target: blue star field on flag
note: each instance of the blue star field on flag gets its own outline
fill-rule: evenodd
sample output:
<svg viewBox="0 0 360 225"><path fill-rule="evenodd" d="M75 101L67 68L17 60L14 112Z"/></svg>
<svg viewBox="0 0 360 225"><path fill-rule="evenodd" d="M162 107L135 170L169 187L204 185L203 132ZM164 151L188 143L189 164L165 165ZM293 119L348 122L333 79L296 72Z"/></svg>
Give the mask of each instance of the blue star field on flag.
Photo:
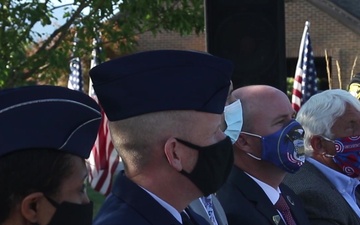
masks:
<svg viewBox="0 0 360 225"><path fill-rule="evenodd" d="M74 90L75 90L83 92L83 81L81 63L80 58L75 55L77 42L77 36L76 33L74 38L73 45L73 49L70 62L70 72L68 80L68 88Z"/></svg>
<svg viewBox="0 0 360 225"><path fill-rule="evenodd" d="M68 80L68 88L74 90L83 91L83 80L82 75L80 58L79 57L75 57L70 60L70 72Z"/></svg>
<svg viewBox="0 0 360 225"><path fill-rule="evenodd" d="M292 106L297 113L300 108L312 95L316 94L318 90L317 83L317 75L315 66L314 59L309 32L308 32L310 24L308 21L306 21L303 34L300 45L299 54L298 60L295 73L292 94Z"/></svg>
<svg viewBox="0 0 360 225"><path fill-rule="evenodd" d="M314 61L314 57L311 44L309 33L307 33L307 37L305 43L304 51L304 55L302 59L302 63L301 65L303 73L302 86L302 97L301 104L303 105L312 95L316 94L318 90L317 83L317 75Z"/></svg>

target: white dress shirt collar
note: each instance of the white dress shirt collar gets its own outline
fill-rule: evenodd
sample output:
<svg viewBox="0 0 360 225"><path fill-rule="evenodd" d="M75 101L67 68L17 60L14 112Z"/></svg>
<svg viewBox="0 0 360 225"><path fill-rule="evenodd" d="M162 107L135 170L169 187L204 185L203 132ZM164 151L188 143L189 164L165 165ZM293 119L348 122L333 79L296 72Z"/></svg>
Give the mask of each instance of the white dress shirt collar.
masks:
<svg viewBox="0 0 360 225"><path fill-rule="evenodd" d="M181 225L182 223L182 221L180 213L173 207L169 204L151 192L144 188L140 186L143 189L151 196L162 206L168 211L178 220Z"/></svg>
<svg viewBox="0 0 360 225"><path fill-rule="evenodd" d="M262 189L268 197L273 204L274 205L278 200L281 192L278 186L276 189L265 183L256 178L245 172L245 174L246 174L256 182Z"/></svg>

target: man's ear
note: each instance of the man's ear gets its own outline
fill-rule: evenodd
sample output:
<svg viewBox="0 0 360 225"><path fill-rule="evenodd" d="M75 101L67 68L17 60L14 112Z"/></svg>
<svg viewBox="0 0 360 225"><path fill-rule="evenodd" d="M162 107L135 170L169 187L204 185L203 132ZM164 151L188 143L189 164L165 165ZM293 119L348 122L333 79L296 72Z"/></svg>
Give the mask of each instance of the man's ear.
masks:
<svg viewBox="0 0 360 225"><path fill-rule="evenodd" d="M39 202L39 200L43 197L43 193L39 192L35 192L28 195L22 200L20 208L22 216L32 223L36 223L38 219L38 215L37 210Z"/></svg>
<svg viewBox="0 0 360 225"><path fill-rule="evenodd" d="M239 149L244 149L245 151L248 147L248 144L246 135L245 135L241 133L240 134L238 138L234 144L235 147Z"/></svg>
<svg viewBox="0 0 360 225"><path fill-rule="evenodd" d="M170 165L174 167L176 170L181 171L183 168L182 162L181 161L182 151L180 151L179 144L176 140L175 138L169 138L166 142L164 147L164 151L167 159Z"/></svg>
<svg viewBox="0 0 360 225"><path fill-rule="evenodd" d="M325 146L323 144L323 138L321 136L315 135L311 137L310 142L311 145L313 149L314 153L320 154L326 152Z"/></svg>

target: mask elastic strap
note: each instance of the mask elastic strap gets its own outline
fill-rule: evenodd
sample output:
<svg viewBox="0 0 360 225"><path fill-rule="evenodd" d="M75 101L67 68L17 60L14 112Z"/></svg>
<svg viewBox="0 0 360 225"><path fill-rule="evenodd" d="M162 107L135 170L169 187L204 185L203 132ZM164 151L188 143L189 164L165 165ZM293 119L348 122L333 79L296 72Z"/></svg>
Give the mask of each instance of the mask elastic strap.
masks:
<svg viewBox="0 0 360 225"><path fill-rule="evenodd" d="M202 148L189 142L182 140L178 138L175 138L177 141L190 148L197 150L202 150Z"/></svg>
<svg viewBox="0 0 360 225"><path fill-rule="evenodd" d="M178 138L175 138L177 141L190 148L200 151L204 149L205 148L211 148L211 146L214 146L220 143L221 142L226 142L226 141L228 138L230 142L230 139L227 135L225 138L217 143L211 144L213 145L205 146L198 146L189 142L183 140Z"/></svg>
<svg viewBox="0 0 360 225"><path fill-rule="evenodd" d="M257 134L255 134L248 132L242 131L241 133L251 136L260 138L264 138L263 137Z"/></svg>
<svg viewBox="0 0 360 225"><path fill-rule="evenodd" d="M324 136L320 135L319 136L321 137L325 140L330 142L335 143L335 141L328 138Z"/></svg>
<svg viewBox="0 0 360 225"><path fill-rule="evenodd" d="M246 152L246 154L255 159L261 161L262 159L258 157L253 155L253 154Z"/></svg>
<svg viewBox="0 0 360 225"><path fill-rule="evenodd" d="M58 203L54 200L46 195L44 195L47 200L56 208L58 208L60 204Z"/></svg>
<svg viewBox="0 0 360 225"><path fill-rule="evenodd" d="M326 153L322 153L322 155L328 158L334 158L335 156L336 155L331 155ZM320 136L325 140L331 142L335 144L335 141L321 135Z"/></svg>
<svg viewBox="0 0 360 225"><path fill-rule="evenodd" d="M334 158L335 156L336 155L331 155L326 153L322 153L322 155L328 158Z"/></svg>

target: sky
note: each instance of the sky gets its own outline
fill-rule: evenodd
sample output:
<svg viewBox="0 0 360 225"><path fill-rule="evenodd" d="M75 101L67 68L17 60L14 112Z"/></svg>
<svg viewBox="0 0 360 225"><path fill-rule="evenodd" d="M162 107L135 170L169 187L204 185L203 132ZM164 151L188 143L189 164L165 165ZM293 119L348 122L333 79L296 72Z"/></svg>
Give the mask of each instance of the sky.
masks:
<svg viewBox="0 0 360 225"><path fill-rule="evenodd" d="M39 22L34 26L33 30L45 35L46 36L50 35L57 27L65 23L65 19L63 17L64 11L65 13L64 7L60 8L59 8L54 11L54 17L57 19L52 19L52 25L42 26L40 22ZM61 4L59 1L60 0L52 0L52 1L55 7L56 6L67 4L70 4L74 2L74 0L61 0ZM84 9L82 13L87 14L89 10L90 9Z"/></svg>
<svg viewBox="0 0 360 225"><path fill-rule="evenodd" d="M34 26L33 30L38 32L46 36L50 35L58 26L60 26L65 23L66 20L63 17L63 15L65 11L64 8L66 7L62 7L55 10L53 16L54 14L55 19L52 19L52 25L42 26L40 22L39 22ZM73 4L74 2L74 0L55 0L51 0L55 7L56 6L69 4ZM82 12L85 16L86 15L88 14L90 9L89 8L85 8ZM114 13L116 13L118 10L119 9L114 9ZM69 6L72 7L76 8L76 6ZM120 3L123 0L119 0ZM24 1L29 1L27 0L26 0ZM59 1L60 1L62 2L60 3Z"/></svg>

